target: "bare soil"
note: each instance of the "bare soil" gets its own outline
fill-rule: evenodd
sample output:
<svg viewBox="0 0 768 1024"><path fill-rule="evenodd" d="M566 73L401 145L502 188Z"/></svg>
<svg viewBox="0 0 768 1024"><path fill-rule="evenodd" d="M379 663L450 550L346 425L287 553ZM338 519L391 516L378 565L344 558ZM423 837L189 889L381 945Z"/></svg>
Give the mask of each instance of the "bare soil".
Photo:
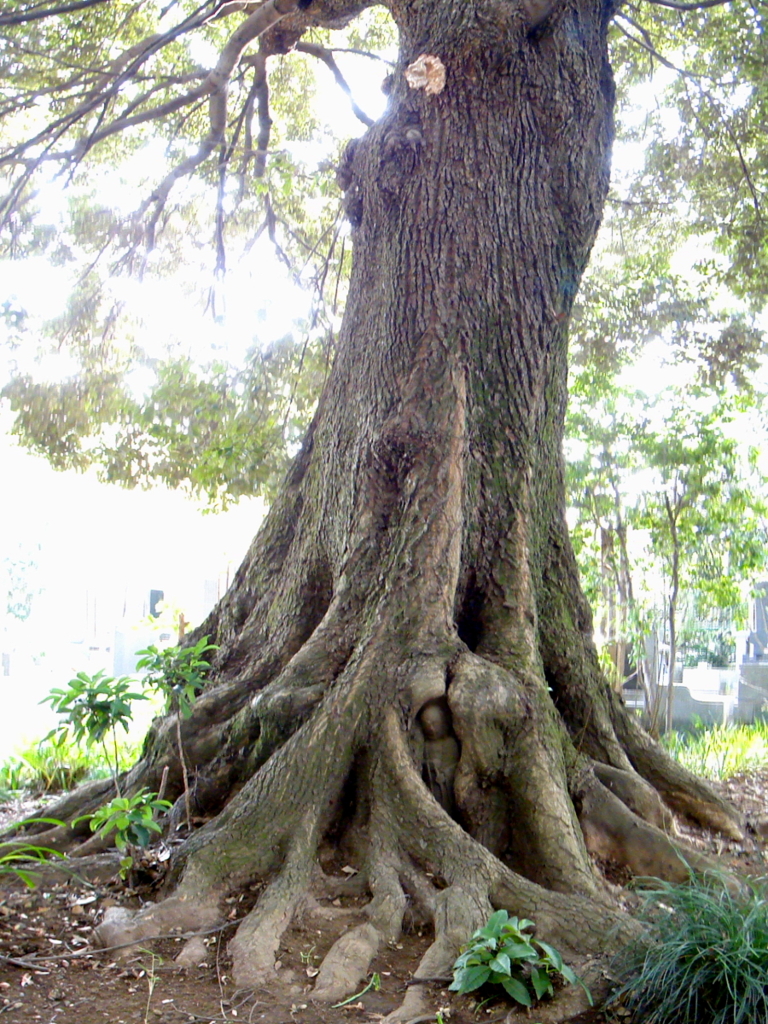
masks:
<svg viewBox="0 0 768 1024"><path fill-rule="evenodd" d="M374 966L380 984L344 1005L329 1006L312 1002L312 980L322 957L341 930L355 920L361 904L345 899L348 916L329 921L308 914L286 934L273 987L253 993L234 991L226 947L229 935L257 893L232 897L229 927L201 938L200 958L193 966L180 968L173 962L184 944L181 938L156 940L143 949L101 951L91 948L91 933L109 905L139 906L146 894L127 888L116 878L100 884L71 879L28 889L12 878L0 889L0 1024L240 1024L336 1024L378 1021L400 1005L413 973L431 938L416 927L380 954ZM635 1024L622 1007L573 1013L579 1006L561 999L562 1010L541 1006L528 1015L500 999L482 1000L485 993L462 996L447 992L447 981L429 984L431 1015L416 1019L425 1023L442 1019L447 1024L512 1024L559 1019L578 1024ZM718 858L725 868L753 875L766 874L762 840L753 835L741 844L683 823L678 824L688 843ZM768 813L768 771L734 778L720 785L725 795L739 807L748 822L758 822ZM607 990L610 972L606 963L574 964L580 972L603 981L596 986ZM612 887L631 880L610 864L599 865ZM28 813L28 807L3 808L5 819Z"/></svg>

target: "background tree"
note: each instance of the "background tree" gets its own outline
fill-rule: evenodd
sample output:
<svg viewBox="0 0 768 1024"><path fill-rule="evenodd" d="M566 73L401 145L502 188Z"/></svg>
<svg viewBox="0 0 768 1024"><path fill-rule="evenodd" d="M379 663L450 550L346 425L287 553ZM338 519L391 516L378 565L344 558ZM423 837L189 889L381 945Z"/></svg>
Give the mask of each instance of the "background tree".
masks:
<svg viewBox="0 0 768 1024"><path fill-rule="evenodd" d="M678 653L678 607L684 592L701 619L716 610L728 610L739 619L745 587L765 568L765 482L756 467L755 433L748 433L755 420L754 396L730 397L701 387L667 388L653 399L617 387L598 399L593 390L590 399L578 385L569 418L569 439L580 451L569 463L570 496L578 513L575 533L581 563L591 584L595 604L616 603L610 628L602 634L615 642L617 663L624 645L634 635L633 653L654 732L662 696L666 702L666 728L671 728L671 706L644 657L645 642L654 627L652 608L665 605L661 630L668 642L667 687L672 686ZM645 591L645 603L636 596L638 582Z"/></svg>
<svg viewBox="0 0 768 1024"><path fill-rule="evenodd" d="M269 981L282 934L306 895L350 890L338 873L339 855L359 869L353 884L371 894L363 917L326 953L314 995L334 1001L355 988L382 943L397 937L408 901L435 924L435 940L418 969L422 977L444 974L460 943L494 906L534 919L541 936L567 949L601 950L627 926L605 902L588 854L616 857L638 873L682 877L686 872L669 835L669 805L731 835L741 835L736 814L720 796L669 759L631 717L601 675L566 524L563 457L567 331L608 191L615 90L607 49L614 7L599 0L564 0L546 11L502 0L390 4L398 45L385 112L341 157L337 175L355 248L349 290L332 365L307 435L228 593L188 642L206 635L218 646L208 686L181 727L186 758L196 771L195 810L210 819L177 850L172 871L175 893L129 921L105 921L99 935L117 941L221 922L223 893L258 880L265 886L230 945L238 984ZM341 253L332 230L295 229L306 195L277 185L299 170L277 152L265 90L296 99L284 54L329 44L324 32L349 24L367 5L344 0L318 0L301 10L290 0L166 9L97 1L73 11L16 3L3 16L11 106L6 223L16 252L36 244L32 178L60 168L82 187L86 171L164 132L171 165L155 173L133 221L106 216L101 244L141 272L192 237L203 183L212 187L208 213L219 273L226 224L234 220L274 238L283 253ZM691 13L652 8L621 15L639 33L640 52L621 40L615 53L624 89L649 76L655 30L673 47L686 75L705 75L721 118L707 121L720 142L717 177L691 175L683 198L669 191L682 210L717 218L733 206L764 246L763 223L742 200L760 174L739 158L741 130L755 139L766 85L752 45L759 16L746 4ZM155 789L166 765L174 798L183 789L172 722L157 722L121 790ZM98 782L50 810L63 820L88 811L101 797ZM191 55L193 34L216 49L210 70L200 69ZM723 274L736 274L743 249L730 239L722 242ZM417 1015L418 987L411 988L400 1015ZM73 841L64 829L45 838L48 846ZM191 202L180 199L179 183L190 177ZM74 241L94 249L92 226ZM703 118L706 103L697 92L692 109ZM327 297L331 271L317 277Z"/></svg>
<svg viewBox="0 0 768 1024"><path fill-rule="evenodd" d="M638 525L649 530L653 550L662 563L667 583L667 625L669 641L669 661L666 707L666 729L672 728L674 682L677 656L677 615L681 586L698 591L703 603L715 607L732 607L740 603L740 584L751 579L766 563L764 517L767 508L750 486L749 475L754 476L754 463L743 465L737 441L724 432L732 414L725 403L714 403L709 395L662 395L661 402L671 400L662 431L647 431L639 443L658 482L645 494Z"/></svg>

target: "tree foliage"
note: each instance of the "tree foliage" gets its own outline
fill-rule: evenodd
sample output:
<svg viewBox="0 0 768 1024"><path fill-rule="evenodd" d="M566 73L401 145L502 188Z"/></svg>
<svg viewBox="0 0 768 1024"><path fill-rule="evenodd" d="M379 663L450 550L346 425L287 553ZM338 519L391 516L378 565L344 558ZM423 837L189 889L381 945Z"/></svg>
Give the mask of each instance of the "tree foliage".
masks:
<svg viewBox="0 0 768 1024"><path fill-rule="evenodd" d="M331 355L348 272L349 249L333 176L346 137L372 122L364 108L386 73L395 30L382 6L351 20L366 5L320 0L303 12L288 0L258 6L189 0L135 4L125 0L41 4L11 0L0 15L2 242L6 259L42 258L68 275L73 293L66 311L45 321L7 296L3 308L12 377L1 394L10 402L20 442L48 455L56 468L99 466L105 479L131 486L158 482L187 487L216 505L249 493L271 493L311 413ZM618 164L600 259L581 296L575 331L576 361L603 375L660 334L712 387L732 376L745 386L756 374L765 344L754 317L764 306L768 244L762 209L768 166L764 142L768 53L761 8L741 2L699 10L648 4L620 8L613 29L613 59L618 81ZM292 337L268 348L254 335L250 355L219 358L181 338L160 346L126 288L126 279L184 281L214 324L225 319L226 274L247 266L258 288L258 262L272 258L311 296ZM331 86L347 108L353 78L367 98L350 102L348 119L327 116ZM69 356L51 375L27 357L52 348Z"/></svg>

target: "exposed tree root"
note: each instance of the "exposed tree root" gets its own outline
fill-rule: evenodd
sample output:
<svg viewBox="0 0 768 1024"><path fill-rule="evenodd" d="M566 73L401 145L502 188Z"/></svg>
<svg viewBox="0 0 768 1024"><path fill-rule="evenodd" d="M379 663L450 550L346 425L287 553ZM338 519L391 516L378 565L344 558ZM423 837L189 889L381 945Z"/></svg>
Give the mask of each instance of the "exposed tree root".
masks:
<svg viewBox="0 0 768 1024"><path fill-rule="evenodd" d="M94 931L94 941L98 946L109 947L132 943L137 944L150 937L178 934L191 931L200 931L220 924L222 916L220 911L218 894L211 893L205 894L199 893L192 897L180 892L160 902L144 908L136 913L121 907L109 908L102 922Z"/></svg>
<svg viewBox="0 0 768 1024"><path fill-rule="evenodd" d="M677 833L673 815L663 803L657 792L641 777L634 772L627 771L593 761L592 768L598 780L640 818L670 834Z"/></svg>
<svg viewBox="0 0 768 1024"><path fill-rule="evenodd" d="M498 906L536 921L537 934L568 954L598 953L635 931L633 923L613 909L596 881L587 852L622 862L636 874L686 880L689 870L709 867L707 860L675 844L672 818L653 789L635 770L588 761L574 749L536 674L516 673L452 642L404 665L379 648L376 635L345 661L342 673L304 722L210 824L187 839L175 871L184 871L175 894L134 914L113 909L96 931L96 941L105 946L138 943L151 936L196 931L223 923L223 896L234 888L258 881L267 885L230 943L235 981L241 989L274 983L281 939L296 915L320 910L312 893L368 889L371 897L360 921L336 941L321 963L312 997L333 1004L363 984L382 945L398 940L409 903L436 934L414 977L447 976L463 942ZM355 881L334 879L320 872L318 858L329 827L342 828L334 843L348 848L360 875ZM364 707L358 699L382 673L399 680L400 705ZM425 1012L424 986L412 986L389 1024L400 1024Z"/></svg>
<svg viewBox="0 0 768 1024"><path fill-rule="evenodd" d="M686 882L692 870L705 870L713 866L705 856L672 841L667 833L637 815L596 777L586 772L576 790L575 799L586 844L591 853L627 866L636 876L661 878L673 882Z"/></svg>
<svg viewBox="0 0 768 1024"><path fill-rule="evenodd" d="M617 734L637 771L651 784L671 808L703 825L736 840L741 840L744 836L743 828L737 811L704 780L695 776L668 755L640 726L636 719L632 717L615 696L612 711Z"/></svg>
<svg viewBox="0 0 768 1024"><path fill-rule="evenodd" d="M564 519L556 516L552 521L548 560L538 603L542 623L547 624L539 632L539 644L547 680L552 689L554 701L578 752L603 765L639 775L654 789L669 808L699 823L735 839L743 839L743 829L737 811L704 780L694 775L677 762L641 728L639 721L624 705L603 679L591 635L591 611L577 583L578 574Z"/></svg>

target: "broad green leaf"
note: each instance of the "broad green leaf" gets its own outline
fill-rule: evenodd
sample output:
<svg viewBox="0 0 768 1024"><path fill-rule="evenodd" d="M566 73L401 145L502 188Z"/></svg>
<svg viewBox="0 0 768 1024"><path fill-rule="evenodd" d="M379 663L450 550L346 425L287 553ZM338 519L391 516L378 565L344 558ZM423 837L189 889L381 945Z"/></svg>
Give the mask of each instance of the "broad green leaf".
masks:
<svg viewBox="0 0 768 1024"><path fill-rule="evenodd" d="M460 971L454 980L454 991L459 991L463 993L468 993L481 987L489 979L491 972L488 966L481 965L476 966L470 966Z"/></svg>
<svg viewBox="0 0 768 1024"><path fill-rule="evenodd" d="M513 978L509 978L502 981L502 986L509 996L522 1005L528 1007L532 1007L532 1002L530 994L525 986L520 980Z"/></svg>
<svg viewBox="0 0 768 1024"><path fill-rule="evenodd" d="M510 958L506 952L501 951L488 965L492 971L502 974L509 975L511 968Z"/></svg>
<svg viewBox="0 0 768 1024"><path fill-rule="evenodd" d="M562 957L558 951L543 941L536 940L536 944L543 950L547 958L552 965L558 972L562 973L563 967L563 962Z"/></svg>
<svg viewBox="0 0 768 1024"><path fill-rule="evenodd" d="M537 999L541 999L546 995L550 995L554 992L551 980L546 971L534 966L531 971L531 980Z"/></svg>
<svg viewBox="0 0 768 1024"><path fill-rule="evenodd" d="M536 959L538 955L535 948L529 942L506 942L500 951L512 960L529 960Z"/></svg>
<svg viewBox="0 0 768 1024"><path fill-rule="evenodd" d="M492 914L485 926L477 931L476 935L485 939L497 939L501 936L504 926L507 922L508 918L507 910L501 909Z"/></svg>

